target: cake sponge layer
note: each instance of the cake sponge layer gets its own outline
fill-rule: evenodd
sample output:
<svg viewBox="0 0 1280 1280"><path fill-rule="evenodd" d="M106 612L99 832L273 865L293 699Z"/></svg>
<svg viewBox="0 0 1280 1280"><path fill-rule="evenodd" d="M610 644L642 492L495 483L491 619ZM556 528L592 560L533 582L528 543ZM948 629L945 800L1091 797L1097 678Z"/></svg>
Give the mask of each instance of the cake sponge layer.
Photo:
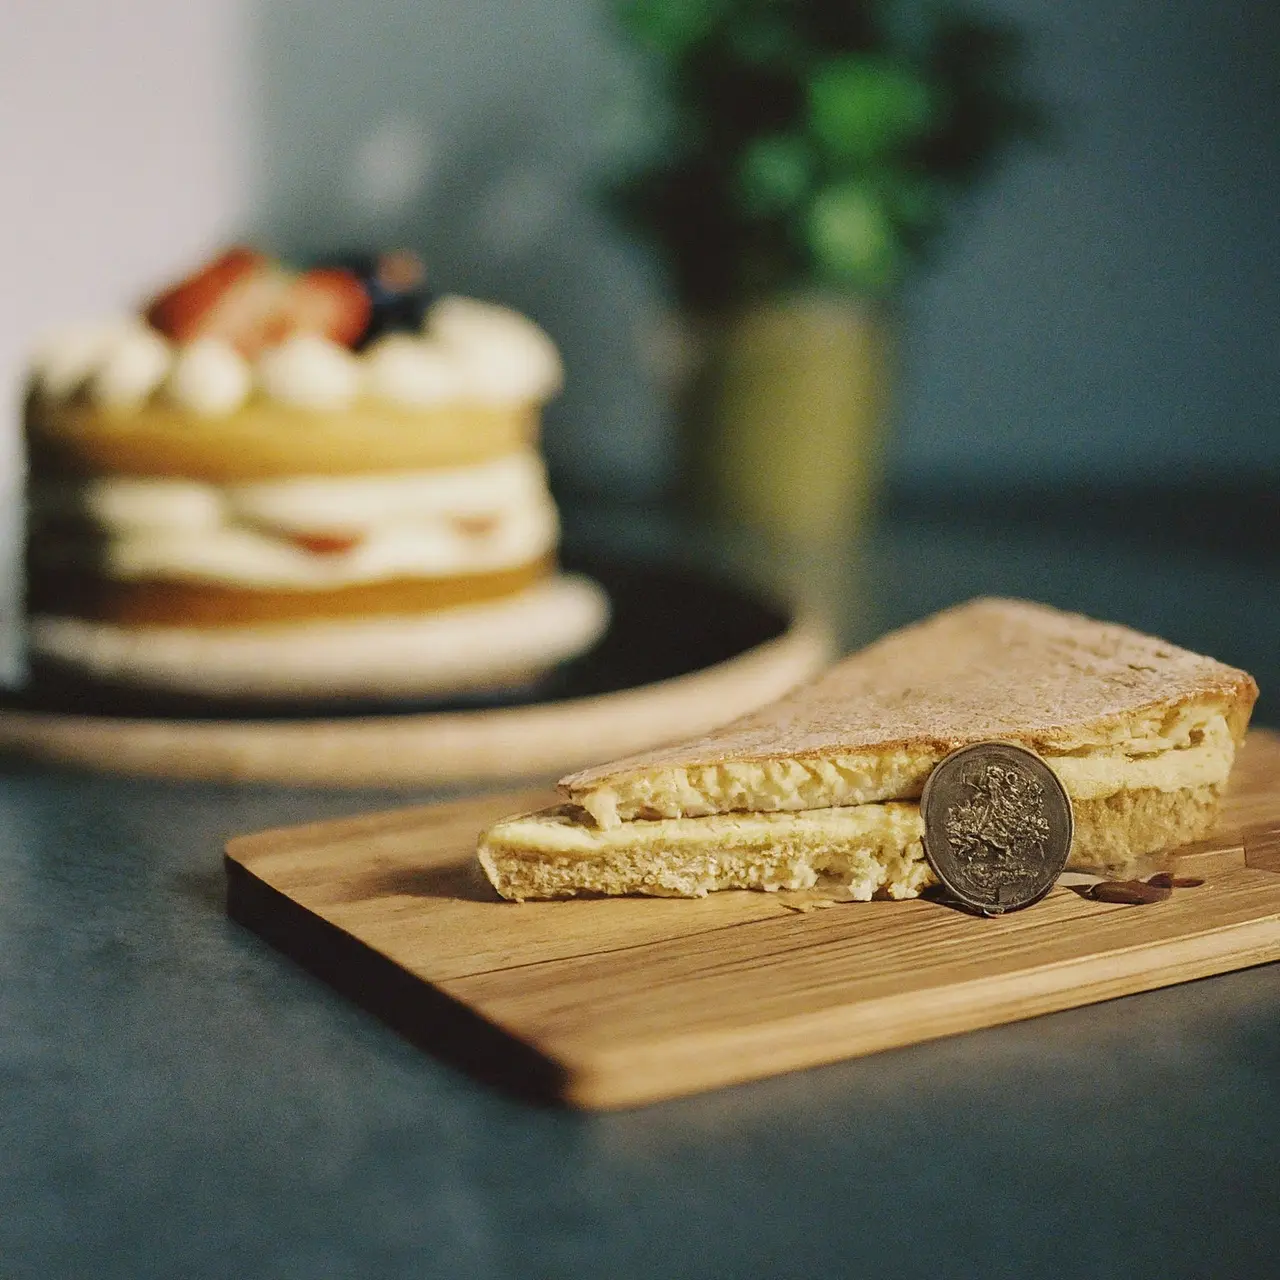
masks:
<svg viewBox="0 0 1280 1280"><path fill-rule="evenodd" d="M865 900L879 894L896 898L912 897L933 880L920 843L922 827L918 805L889 803L856 807L812 810L800 814L750 813L627 823L607 830L595 827L570 805L502 821L488 831L479 846L479 858L499 894L514 899L558 897L589 893L695 897L720 888L805 889L822 882L848 889L853 897Z"/></svg>
<svg viewBox="0 0 1280 1280"><path fill-rule="evenodd" d="M412 616L506 599L552 578L556 567L549 556L531 563L496 572L437 577L401 578L313 590L243 589L218 583L153 580L125 582L65 574L60 578L31 582L29 606L43 614L111 624L121 628L240 629L246 626Z"/></svg>
<svg viewBox="0 0 1280 1280"><path fill-rule="evenodd" d="M723 762L691 766L657 766L585 792L579 802L602 827L640 817L700 816L737 811L798 811L819 807L860 805L885 799L918 797L931 771L948 752L948 747L894 747L878 752ZM1100 799L1123 789L1176 791L1188 786L1223 784L1234 761L1235 741L1227 719L1227 709L1219 700L1209 699L1178 711L1164 733L1149 732L1129 743L1062 755L1047 752L1043 755L1074 799Z"/></svg>
<svg viewBox="0 0 1280 1280"><path fill-rule="evenodd" d="M538 406L464 403L410 410L375 402L360 402L345 409L317 410L255 400L229 416L212 418L160 401L120 413L76 401L54 402L36 399L29 408L27 423L33 470L41 472L142 477L175 477L220 483L261 481L301 476L337 476L418 471L483 463L535 445L539 434Z"/></svg>

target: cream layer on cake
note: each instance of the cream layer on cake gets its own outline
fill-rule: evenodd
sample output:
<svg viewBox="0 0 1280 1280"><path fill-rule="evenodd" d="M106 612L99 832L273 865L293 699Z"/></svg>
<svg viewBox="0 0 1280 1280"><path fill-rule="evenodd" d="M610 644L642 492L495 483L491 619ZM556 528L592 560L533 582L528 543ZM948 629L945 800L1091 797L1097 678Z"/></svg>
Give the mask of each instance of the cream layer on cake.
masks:
<svg viewBox="0 0 1280 1280"><path fill-rule="evenodd" d="M543 402L560 389L563 369L554 343L535 323L511 309L462 297L441 297L427 312L422 333L391 333L358 353L318 335L300 334L250 361L225 341L206 337L185 345L175 344L134 315L68 328L49 335L40 343L31 364L36 392L54 403L78 397L105 411L133 411L150 401L166 402L203 417L223 417L237 412L255 397L303 409L339 411L365 400L419 410L448 404L515 405Z"/></svg>
<svg viewBox="0 0 1280 1280"><path fill-rule="evenodd" d="M32 497L37 517L83 514L101 534L102 546L91 549L95 571L116 582L155 579L205 582L256 589L319 590L404 577L441 577L492 572L535 562L552 552L558 539L558 519L539 456L532 449L474 466L384 476L304 477L269 482L221 486L196 481L117 477L36 486ZM78 545L70 539L61 551L74 561Z"/></svg>

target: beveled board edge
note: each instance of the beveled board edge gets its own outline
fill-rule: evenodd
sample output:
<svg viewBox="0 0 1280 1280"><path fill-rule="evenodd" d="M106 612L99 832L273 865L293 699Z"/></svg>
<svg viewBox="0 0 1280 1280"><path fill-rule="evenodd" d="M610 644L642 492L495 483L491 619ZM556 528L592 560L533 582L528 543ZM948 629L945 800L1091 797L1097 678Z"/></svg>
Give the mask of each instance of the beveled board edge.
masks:
<svg viewBox="0 0 1280 1280"><path fill-rule="evenodd" d="M852 1003L773 1024L764 1032L746 1028L736 1048L718 1031L714 1054L705 1053L698 1034L664 1039L652 1047L630 1044L614 1058L602 1055L566 1065L562 1102L589 1111L623 1109L906 1047L957 1034L986 1029L1280 960L1280 913L1127 951L1096 954L1067 963L1026 969L912 996L909 1017L895 1016L892 999Z"/></svg>
<svg viewBox="0 0 1280 1280"><path fill-rule="evenodd" d="M353 935L313 913L248 870L228 853L224 858L227 914L347 999L371 1013L412 1044L474 1078L530 1102L544 1104L565 1101L571 1090L568 1070L428 982L419 979Z"/></svg>

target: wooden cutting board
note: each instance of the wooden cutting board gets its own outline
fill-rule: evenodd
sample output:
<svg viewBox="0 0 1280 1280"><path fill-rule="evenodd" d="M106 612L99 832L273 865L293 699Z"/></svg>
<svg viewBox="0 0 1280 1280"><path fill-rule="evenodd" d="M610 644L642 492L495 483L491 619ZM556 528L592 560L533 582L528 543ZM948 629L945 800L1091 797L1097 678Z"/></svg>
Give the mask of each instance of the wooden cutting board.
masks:
<svg viewBox="0 0 1280 1280"><path fill-rule="evenodd" d="M1207 881L1153 905L1131 906L1094 902L1061 885L1033 908L994 919L975 918L933 901L853 903L803 911L801 897L730 891L698 900L621 899L515 904L498 900L472 861L476 833L498 816L550 802L547 791L510 793L239 837L227 846L228 911L236 918L414 1040L466 1069L527 1095L595 1109L629 1106L1115 997L1280 958L1280 737L1255 730L1238 762L1216 837L1158 861Z"/></svg>

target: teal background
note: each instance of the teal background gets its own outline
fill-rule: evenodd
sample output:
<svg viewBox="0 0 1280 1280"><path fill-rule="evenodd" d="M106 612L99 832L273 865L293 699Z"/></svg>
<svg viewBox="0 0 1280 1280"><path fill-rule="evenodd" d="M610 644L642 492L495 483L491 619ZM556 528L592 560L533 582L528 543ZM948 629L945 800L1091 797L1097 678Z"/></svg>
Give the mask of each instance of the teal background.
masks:
<svg viewBox="0 0 1280 1280"><path fill-rule="evenodd" d="M905 490L982 486L1000 489L1074 482L1114 485L1280 474L1280 244L1274 231L1280 195L1280 7L1262 3L1006 0L983 8L1018 21L1030 42L1032 87L1051 109L1055 135L1045 147L1019 147L964 201L952 231L901 300L903 361L890 471ZM561 487L598 496L649 497L663 490L673 465L670 419L661 385L645 358L664 305L663 281L650 253L610 224L593 196L630 114L646 112L643 73L612 36L604 5L585 0L446 2L288 0L259 8L250 37L258 159L252 205L257 226L283 248L300 251L341 241L418 244L442 286L503 298L534 313L563 345L570 373L567 393L549 416L548 449ZM417 176L377 200L359 192L360 156L375 136L417 139ZM390 188L394 146L378 171Z"/></svg>

